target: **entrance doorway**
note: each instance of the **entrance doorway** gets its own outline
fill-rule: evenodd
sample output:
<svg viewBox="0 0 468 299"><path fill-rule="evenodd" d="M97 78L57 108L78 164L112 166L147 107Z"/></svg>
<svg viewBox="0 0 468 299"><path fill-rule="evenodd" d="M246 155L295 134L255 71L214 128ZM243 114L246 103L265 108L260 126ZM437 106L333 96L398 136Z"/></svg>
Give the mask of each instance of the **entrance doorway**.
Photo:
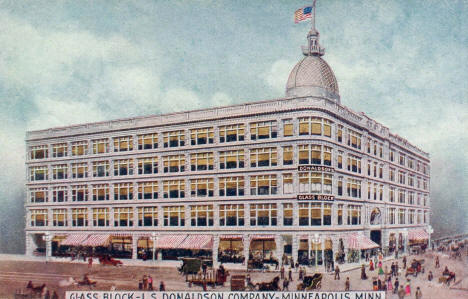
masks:
<svg viewBox="0 0 468 299"><path fill-rule="evenodd" d="M380 246L382 246L381 241L381 230L372 230L370 233L370 237L372 241L376 243Z"/></svg>

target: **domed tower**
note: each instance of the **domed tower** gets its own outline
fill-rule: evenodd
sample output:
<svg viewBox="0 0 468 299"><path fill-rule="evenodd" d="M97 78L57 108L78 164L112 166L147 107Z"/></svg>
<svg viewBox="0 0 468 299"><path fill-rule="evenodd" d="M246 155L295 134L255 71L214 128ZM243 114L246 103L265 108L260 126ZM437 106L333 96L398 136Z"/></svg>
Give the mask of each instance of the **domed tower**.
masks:
<svg viewBox="0 0 468 299"><path fill-rule="evenodd" d="M308 45L301 48L305 57L302 59L295 65L290 74L286 86L286 97L300 97L313 96L324 97L340 102L338 83L332 70L325 60L321 58L324 54L324 48L321 47L319 43L319 33L315 27L315 5L313 6L312 26L307 35Z"/></svg>

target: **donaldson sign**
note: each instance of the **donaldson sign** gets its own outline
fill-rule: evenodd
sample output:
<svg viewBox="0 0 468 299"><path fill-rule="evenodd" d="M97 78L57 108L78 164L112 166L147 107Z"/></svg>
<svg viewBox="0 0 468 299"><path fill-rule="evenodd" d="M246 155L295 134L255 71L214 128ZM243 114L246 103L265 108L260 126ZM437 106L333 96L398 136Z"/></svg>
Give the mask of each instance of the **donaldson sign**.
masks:
<svg viewBox="0 0 468 299"><path fill-rule="evenodd" d="M334 172L334 168L325 166L307 165L301 165L303 166L298 166L298 171L302 172L311 171L316 171L333 173Z"/></svg>
<svg viewBox="0 0 468 299"><path fill-rule="evenodd" d="M332 201L334 200L334 196L332 195L328 195L310 194L300 194L302 195L297 195L297 200L308 200L327 201Z"/></svg>

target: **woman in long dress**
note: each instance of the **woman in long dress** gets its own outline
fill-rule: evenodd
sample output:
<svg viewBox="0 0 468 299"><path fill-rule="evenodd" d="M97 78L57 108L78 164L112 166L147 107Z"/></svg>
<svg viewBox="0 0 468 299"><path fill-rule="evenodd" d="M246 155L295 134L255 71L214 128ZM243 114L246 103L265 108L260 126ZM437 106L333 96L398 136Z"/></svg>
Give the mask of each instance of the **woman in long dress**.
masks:
<svg viewBox="0 0 468 299"><path fill-rule="evenodd" d="M405 285L405 290L406 296L410 296L411 294L410 280L408 278Z"/></svg>
<svg viewBox="0 0 468 299"><path fill-rule="evenodd" d="M393 286L390 274L388 277L387 284L387 289L390 293L393 289Z"/></svg>
<svg viewBox="0 0 468 299"><path fill-rule="evenodd" d="M369 265L369 271L374 271L374 264L372 259L371 258Z"/></svg>
<svg viewBox="0 0 468 299"><path fill-rule="evenodd" d="M378 266L378 273L379 275L383 275L384 273L383 269L382 268L382 263L383 262L379 261Z"/></svg>

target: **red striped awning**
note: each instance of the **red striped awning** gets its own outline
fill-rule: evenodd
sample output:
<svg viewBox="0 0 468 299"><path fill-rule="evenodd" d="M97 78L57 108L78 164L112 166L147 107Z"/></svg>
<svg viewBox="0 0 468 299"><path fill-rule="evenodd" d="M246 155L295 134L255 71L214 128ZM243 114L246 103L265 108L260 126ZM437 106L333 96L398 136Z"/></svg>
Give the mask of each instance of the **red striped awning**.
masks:
<svg viewBox="0 0 468 299"><path fill-rule="evenodd" d="M112 237L132 237L132 234L131 233L123 232L118 232L116 233L112 233Z"/></svg>
<svg viewBox="0 0 468 299"><path fill-rule="evenodd" d="M408 231L408 239L413 241L417 241L428 240L429 238L429 234L423 229L412 229Z"/></svg>
<svg viewBox="0 0 468 299"><path fill-rule="evenodd" d="M181 248L179 246L184 240L187 236L188 235L165 235L158 238L157 239L156 244L156 248L162 249L179 248Z"/></svg>
<svg viewBox="0 0 468 299"><path fill-rule="evenodd" d="M213 237L210 235L188 235L184 241L180 244L179 243L179 248L186 249L193 249L197 250L204 249L210 250L213 246Z"/></svg>
<svg viewBox="0 0 468 299"><path fill-rule="evenodd" d="M242 240L243 238L243 236L241 235L236 235L232 234L234 235L222 235L220 236L220 240Z"/></svg>
<svg viewBox="0 0 468 299"><path fill-rule="evenodd" d="M74 246L78 246L82 244L88 237L88 234L69 234L71 235L67 235L66 239L61 242L61 245Z"/></svg>
<svg viewBox="0 0 468 299"><path fill-rule="evenodd" d="M367 237L363 235L355 233L356 234L350 234L347 239L348 243L348 249L361 250L370 249L379 247L379 245L371 240Z"/></svg>
<svg viewBox="0 0 468 299"><path fill-rule="evenodd" d="M81 245L84 246L96 247L99 246L105 246L109 245L110 239L110 235L108 234L99 234L97 235L90 235L89 238L84 241Z"/></svg>
<svg viewBox="0 0 468 299"><path fill-rule="evenodd" d="M275 235L252 235L251 238L251 240L273 240L275 239Z"/></svg>

